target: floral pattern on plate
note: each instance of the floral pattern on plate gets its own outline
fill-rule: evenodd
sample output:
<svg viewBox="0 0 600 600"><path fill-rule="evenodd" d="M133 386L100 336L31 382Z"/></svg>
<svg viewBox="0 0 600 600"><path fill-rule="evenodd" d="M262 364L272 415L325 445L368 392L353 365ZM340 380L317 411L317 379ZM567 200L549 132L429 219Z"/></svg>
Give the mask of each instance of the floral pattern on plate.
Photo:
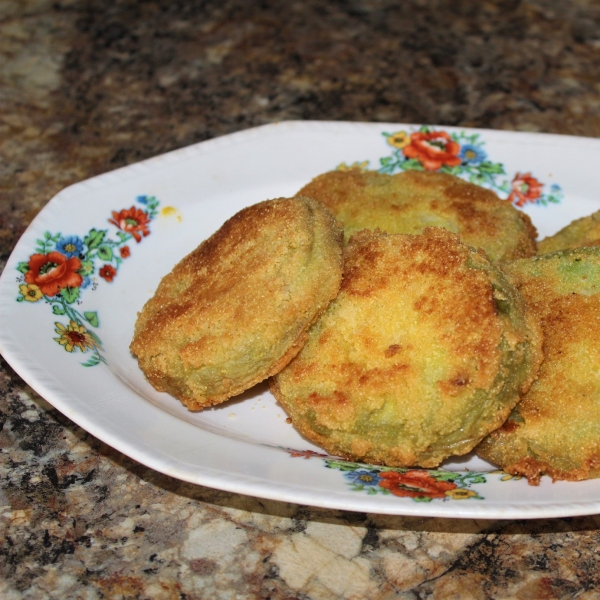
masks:
<svg viewBox="0 0 600 600"><path fill-rule="evenodd" d="M324 467L340 471L351 491L362 492L372 495L379 494L410 498L417 502L430 502L435 499L448 500L484 500L483 496L470 487L474 484L487 484L486 476L493 474L501 474L501 481L507 481L514 478L502 471L482 472L468 471L460 472L390 467L351 462L310 450L283 449L292 457L317 458L323 459Z"/></svg>
<svg viewBox="0 0 600 600"><path fill-rule="evenodd" d="M42 239L37 239L35 251L27 261L17 263L17 269L21 275L17 279L19 294L17 302L34 303L42 301L51 306L53 314L68 320L54 322L55 341L68 352L91 353L90 357L81 365L91 367L107 361L102 354L102 342L92 328L99 328L99 317L97 311L80 311L75 306L80 305L83 289L96 290L99 283L95 274L109 283L114 280L123 261L131 256L130 244L133 239L137 243L150 234L149 224L158 213L159 201L153 196L142 195L135 198L144 208L133 205L128 209L113 211L109 223L117 228L116 239L110 239L108 229L92 229L83 237L46 231Z"/></svg>
<svg viewBox="0 0 600 600"><path fill-rule="evenodd" d="M548 186L540 181L529 172L518 172L509 180L503 164L489 160L485 147L486 144L480 133L462 131L449 133L445 131L426 126L422 126L411 131L402 130L391 133L382 133L388 143L393 149L391 156L381 157L379 172L391 174L401 171L414 170L437 171L457 176L476 184L493 190L506 200L521 208L528 203L540 204L545 206L559 203L563 198L563 192L560 186L556 184ZM350 167L343 163L338 169L358 168L366 169L369 161L353 163Z"/></svg>
<svg viewBox="0 0 600 600"><path fill-rule="evenodd" d="M365 492L372 495L378 493L410 498L417 502L429 502L435 499L448 500L482 500L483 498L479 493L471 488L472 484L487 483L485 473L473 472L455 472L440 470L408 469L377 466L327 459L325 463L326 468L336 469L342 472L347 483L352 491Z"/></svg>

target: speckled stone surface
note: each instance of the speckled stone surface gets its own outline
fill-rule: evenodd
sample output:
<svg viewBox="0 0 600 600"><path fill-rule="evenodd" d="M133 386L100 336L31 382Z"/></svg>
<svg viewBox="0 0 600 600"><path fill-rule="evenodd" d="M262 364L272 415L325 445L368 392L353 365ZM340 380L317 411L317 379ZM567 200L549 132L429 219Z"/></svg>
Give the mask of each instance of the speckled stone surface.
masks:
<svg viewBox="0 0 600 600"><path fill-rule="evenodd" d="M248 127L284 119L355 120L417 122L600 136L600 4L593 0L501 0L486 2L426 0L307 0L303 2L228 0L1 0L0 5L0 256L3 264L26 225L53 195L70 183L173 149ZM322 510L246 497L182 483L141 466L95 439L50 407L2 361L0 376L0 524L0 598L294 599L600 598L600 517L528 521L486 521L407 518Z"/></svg>

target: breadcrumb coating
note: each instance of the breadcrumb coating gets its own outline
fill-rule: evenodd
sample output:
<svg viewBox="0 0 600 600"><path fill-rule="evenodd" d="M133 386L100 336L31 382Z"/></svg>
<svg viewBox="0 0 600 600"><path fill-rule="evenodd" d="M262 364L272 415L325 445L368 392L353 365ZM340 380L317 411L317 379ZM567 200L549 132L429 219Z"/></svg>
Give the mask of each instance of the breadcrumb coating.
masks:
<svg viewBox="0 0 600 600"><path fill-rule="evenodd" d="M468 453L486 434L500 426L533 380L541 361L541 336L537 320L526 310L522 298L484 254L460 242L458 236L440 228L428 228L422 235L392 235L381 232L362 231L351 238L344 251L344 274L341 292L310 330L306 345L291 363L271 380L271 389L301 433L334 455L367 462L406 467L435 467L448 456Z"/></svg>
<svg viewBox="0 0 600 600"><path fill-rule="evenodd" d="M571 249L582 247L600 246L600 210L588 216L573 221L565 227L553 235L545 238L538 243L538 254L543 254L565 249Z"/></svg>
<svg viewBox="0 0 600 600"><path fill-rule="evenodd" d="M600 333L600 248L579 248L516 261L503 266L508 278L519 290L530 309L540 316L544 337L544 359L537 379L501 428L490 435L478 446L477 453L483 458L500 466L508 473L526 476L531 484L537 485L542 475L549 475L555 480L582 480L600 476L600 347L598 340Z"/></svg>
<svg viewBox="0 0 600 600"><path fill-rule="evenodd" d="M182 260L164 277L154 295L139 313L130 347L147 379L157 390L167 392L178 398L193 411L222 402L279 371L298 353L306 338L307 330L338 292L342 273L342 228L323 205L309 198L298 197L270 200L245 208L226 222L218 231Z"/></svg>
<svg viewBox="0 0 600 600"><path fill-rule="evenodd" d="M419 234L428 226L442 227L458 234L463 242L475 248L482 248L492 261L509 260L535 255L537 231L528 216L489 190L448 174L434 172L408 171L392 175L353 169L345 171L332 171L318 176L297 193L323 202L344 225L346 241L357 231L367 228L373 230L377 228L388 233L400 233Z"/></svg>

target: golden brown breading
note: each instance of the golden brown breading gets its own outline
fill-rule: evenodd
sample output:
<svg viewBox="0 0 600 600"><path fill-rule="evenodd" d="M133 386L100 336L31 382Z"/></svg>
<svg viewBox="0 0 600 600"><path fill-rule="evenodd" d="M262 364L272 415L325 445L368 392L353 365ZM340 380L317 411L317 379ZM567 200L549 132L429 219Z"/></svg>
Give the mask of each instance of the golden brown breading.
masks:
<svg viewBox="0 0 600 600"><path fill-rule="evenodd" d="M528 216L497 196L494 192L450 175L435 172L408 171L392 175L352 169L345 171L332 171L318 176L300 190L297 194L312 197L324 203L344 225L346 241L353 234L362 229L380 229L389 233L419 233L429 226L440 226L458 234L465 243L476 248L482 248L493 261L515 259L534 255L536 251L535 241L537 233Z"/></svg>
<svg viewBox="0 0 600 600"><path fill-rule="evenodd" d="M545 238L538 243L538 254L543 254L565 249L571 249L581 247L600 246L600 210L588 216L573 221L568 225L553 235Z"/></svg>
<svg viewBox="0 0 600 600"><path fill-rule="evenodd" d="M538 485L541 475L546 474L557 480L581 480L600 476L600 330L600 248L579 248L516 261L503 266L508 278L519 290L527 303L540 317L545 339L543 349L545 357L536 380L503 426L485 439L477 448L477 453L483 458L501 466L507 473L525 475L531 484Z"/></svg>
<svg viewBox="0 0 600 600"><path fill-rule="evenodd" d="M271 381L271 390L289 414L296 429L332 454L358 460L397 466L435 467L447 456L467 453L488 433L502 424L519 398L519 394L530 386L541 360L541 339L538 321L526 312L521 298L484 254L460 242L459 237L441 228L429 228L419 236L363 231L352 237L344 251L344 277L340 293L309 332L308 341L297 357Z"/></svg>
<svg viewBox="0 0 600 600"><path fill-rule="evenodd" d="M301 197L266 201L244 209L226 222L217 232L181 261L161 282L153 298L148 301L139 314L130 348L150 383L158 390L170 393L194 410L219 403L276 373L291 360L303 345L308 328L336 295L340 286L342 269L342 229L325 206L311 199Z"/></svg>

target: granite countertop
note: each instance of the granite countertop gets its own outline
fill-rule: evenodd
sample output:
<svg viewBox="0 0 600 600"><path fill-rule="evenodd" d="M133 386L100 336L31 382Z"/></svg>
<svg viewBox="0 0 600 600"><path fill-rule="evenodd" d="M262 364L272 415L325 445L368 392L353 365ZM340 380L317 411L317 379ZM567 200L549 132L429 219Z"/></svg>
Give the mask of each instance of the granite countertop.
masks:
<svg viewBox="0 0 600 600"><path fill-rule="evenodd" d="M600 4L589 0L494 0L487 2L424 0L369 0L288 2L232 0L3 0L0 4L0 255L3 265L25 227L52 196L68 184L179 147L257 125L288 119L418 122L600 137ZM596 598L600 596L600 517L512 521L453 520L352 513L263 500L187 484L144 467L95 439L48 405L2 359L0 375L0 514L3 532L0 547L0 598L23 598L173 598L368 599L467 598Z"/></svg>

